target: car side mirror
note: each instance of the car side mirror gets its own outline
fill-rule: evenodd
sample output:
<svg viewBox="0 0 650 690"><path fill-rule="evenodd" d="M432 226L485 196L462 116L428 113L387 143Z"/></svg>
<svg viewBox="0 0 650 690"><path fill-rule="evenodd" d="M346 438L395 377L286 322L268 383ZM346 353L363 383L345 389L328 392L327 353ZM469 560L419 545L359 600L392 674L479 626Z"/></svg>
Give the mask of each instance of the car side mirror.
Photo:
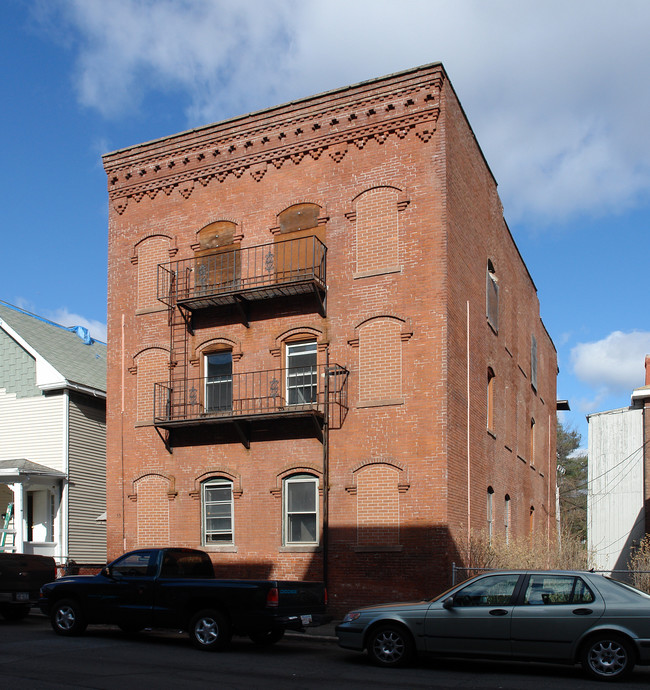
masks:
<svg viewBox="0 0 650 690"><path fill-rule="evenodd" d="M453 609L454 605L454 602L453 597L450 596L444 600L442 605L444 609L450 610L448 609Z"/></svg>

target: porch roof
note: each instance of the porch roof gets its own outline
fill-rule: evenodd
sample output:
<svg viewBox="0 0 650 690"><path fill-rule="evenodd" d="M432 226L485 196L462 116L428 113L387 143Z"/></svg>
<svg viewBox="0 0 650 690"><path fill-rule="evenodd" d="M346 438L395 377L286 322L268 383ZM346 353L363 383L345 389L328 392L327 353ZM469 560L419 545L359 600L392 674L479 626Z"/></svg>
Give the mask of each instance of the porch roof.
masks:
<svg viewBox="0 0 650 690"><path fill-rule="evenodd" d="M28 476L36 476L56 478L65 478L65 473L59 471L23 458L21 459L12 459L0 461L0 482L6 482L7 479L16 478L16 479Z"/></svg>

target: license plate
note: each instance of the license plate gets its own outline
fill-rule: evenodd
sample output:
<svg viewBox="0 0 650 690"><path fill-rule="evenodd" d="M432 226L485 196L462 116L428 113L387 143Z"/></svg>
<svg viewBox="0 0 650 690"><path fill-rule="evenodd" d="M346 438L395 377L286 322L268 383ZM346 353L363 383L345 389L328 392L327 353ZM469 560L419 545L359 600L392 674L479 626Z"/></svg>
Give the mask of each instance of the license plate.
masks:
<svg viewBox="0 0 650 690"><path fill-rule="evenodd" d="M30 598L27 592L19 592L17 593L16 594L16 600L19 601L26 601Z"/></svg>
<svg viewBox="0 0 650 690"><path fill-rule="evenodd" d="M310 615L301 615L301 622L303 626L308 625L310 625L312 621L312 616Z"/></svg>

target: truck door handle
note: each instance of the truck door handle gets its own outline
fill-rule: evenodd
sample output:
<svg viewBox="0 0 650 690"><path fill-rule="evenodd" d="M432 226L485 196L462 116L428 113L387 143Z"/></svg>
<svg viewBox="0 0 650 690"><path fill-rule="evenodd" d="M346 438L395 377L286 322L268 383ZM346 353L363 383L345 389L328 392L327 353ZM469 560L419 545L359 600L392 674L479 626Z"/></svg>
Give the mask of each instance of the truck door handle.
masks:
<svg viewBox="0 0 650 690"><path fill-rule="evenodd" d="M580 608L573 610L573 615L579 615L583 616L592 614L594 612L590 609L586 608Z"/></svg>
<svg viewBox="0 0 650 690"><path fill-rule="evenodd" d="M508 611L503 609L494 609L489 611L489 614L495 616L503 616L508 614Z"/></svg>

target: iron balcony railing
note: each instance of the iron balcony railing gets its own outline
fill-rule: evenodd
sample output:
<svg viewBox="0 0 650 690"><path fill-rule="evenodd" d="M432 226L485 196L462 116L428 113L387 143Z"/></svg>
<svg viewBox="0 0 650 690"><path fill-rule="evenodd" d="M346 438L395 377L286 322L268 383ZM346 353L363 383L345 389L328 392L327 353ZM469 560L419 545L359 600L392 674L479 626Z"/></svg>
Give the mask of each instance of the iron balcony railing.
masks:
<svg viewBox="0 0 650 690"><path fill-rule="evenodd" d="M232 303L239 299L249 301L316 291L324 295L326 287L326 247L316 236L310 236L249 247L234 249L158 265L157 288L158 299L169 306L179 305L191 310Z"/></svg>
<svg viewBox="0 0 650 690"><path fill-rule="evenodd" d="M340 427L347 412L347 388L348 370L335 364L240 373L224 376L196 378L154 384L154 425L166 428L199 424L226 422L230 420L285 416L313 416L335 428Z"/></svg>

